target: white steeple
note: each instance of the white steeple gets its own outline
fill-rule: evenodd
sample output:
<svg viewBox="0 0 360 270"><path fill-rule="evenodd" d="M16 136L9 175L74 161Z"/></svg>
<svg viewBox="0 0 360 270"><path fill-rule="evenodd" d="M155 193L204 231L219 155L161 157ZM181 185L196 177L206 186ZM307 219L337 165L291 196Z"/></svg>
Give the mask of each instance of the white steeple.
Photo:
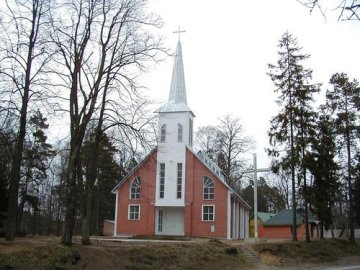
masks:
<svg viewBox="0 0 360 270"><path fill-rule="evenodd" d="M170 91L168 101L157 110L155 112L163 113L168 112L189 112L194 115L190 108L188 107L187 102L186 93L185 80L183 63L182 54L181 41L180 43L180 39L177 44L172 76Z"/></svg>
<svg viewBox="0 0 360 270"><path fill-rule="evenodd" d="M193 121L194 115L187 103L184 71L181 44L179 40L177 44L172 76L170 91L168 101L157 110L159 118L159 136L157 156L157 169L156 198L155 205L158 207L185 207L185 198L186 154L187 148L192 149L193 141ZM180 221L175 224L182 224ZM182 219L184 218L182 213Z"/></svg>

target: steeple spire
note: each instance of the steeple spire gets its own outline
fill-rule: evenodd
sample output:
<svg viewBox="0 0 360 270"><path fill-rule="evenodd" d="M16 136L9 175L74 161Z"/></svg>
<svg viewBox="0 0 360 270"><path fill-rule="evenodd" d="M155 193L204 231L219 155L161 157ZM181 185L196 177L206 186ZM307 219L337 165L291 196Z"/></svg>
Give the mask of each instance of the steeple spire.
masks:
<svg viewBox="0 0 360 270"><path fill-rule="evenodd" d="M181 43L182 42L178 41L177 46L174 64L173 69L172 78L169 97L168 101L172 101L175 103L182 103L187 104L186 92L185 81L183 64Z"/></svg>
<svg viewBox="0 0 360 270"><path fill-rule="evenodd" d="M168 99L168 102L163 105L157 110L155 111L160 113L165 112L190 112L194 117L194 115L190 108L188 107L187 102L186 92L184 71L182 55L182 49L180 40L180 36L177 44L175 58L173 68L172 78L171 82L170 91ZM179 29L178 31L174 31L174 33L181 33L185 31Z"/></svg>

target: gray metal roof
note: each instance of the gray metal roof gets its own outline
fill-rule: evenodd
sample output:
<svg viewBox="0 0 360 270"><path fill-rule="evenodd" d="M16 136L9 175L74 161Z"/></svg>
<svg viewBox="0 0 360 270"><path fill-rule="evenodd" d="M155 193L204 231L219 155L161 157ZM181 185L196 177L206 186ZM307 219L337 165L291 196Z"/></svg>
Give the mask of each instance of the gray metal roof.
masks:
<svg viewBox="0 0 360 270"><path fill-rule="evenodd" d="M185 81L184 70L182 56L182 52L180 40L177 44L177 46L174 63L171 84L170 91L168 101L159 108L155 112L161 113L170 112L190 112L194 115L193 113L187 104L186 92Z"/></svg>
<svg viewBox="0 0 360 270"><path fill-rule="evenodd" d="M281 211L265 222L264 221L264 226L292 226L293 222L293 210L291 209L286 209ZM303 213L298 210L296 214L296 224L299 225L303 223ZM311 223L316 223L318 222L315 216L310 212L309 211L308 221Z"/></svg>

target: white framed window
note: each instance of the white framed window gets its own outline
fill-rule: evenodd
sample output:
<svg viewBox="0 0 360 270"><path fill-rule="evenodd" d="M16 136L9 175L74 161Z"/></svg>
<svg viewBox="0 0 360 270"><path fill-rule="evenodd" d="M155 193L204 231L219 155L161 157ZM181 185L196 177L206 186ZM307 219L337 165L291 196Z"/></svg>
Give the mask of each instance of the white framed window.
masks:
<svg viewBox="0 0 360 270"><path fill-rule="evenodd" d="M213 205L203 205L202 208L202 221L215 221L215 206Z"/></svg>
<svg viewBox="0 0 360 270"><path fill-rule="evenodd" d="M163 210L159 210L158 213L158 232L162 232L163 226Z"/></svg>
<svg viewBox="0 0 360 270"><path fill-rule="evenodd" d="M182 197L182 173L183 169L182 167L182 163L177 163L177 199L181 199Z"/></svg>
<svg viewBox="0 0 360 270"><path fill-rule="evenodd" d="M183 140L183 127L179 122L178 127L178 142L182 142Z"/></svg>
<svg viewBox="0 0 360 270"><path fill-rule="evenodd" d="M159 192L159 198L164 198L165 184L165 163L160 163L160 175Z"/></svg>
<svg viewBox="0 0 360 270"><path fill-rule="evenodd" d="M165 142L166 136L166 124L164 124L161 126L160 137L160 142Z"/></svg>
<svg viewBox="0 0 360 270"><path fill-rule="evenodd" d="M210 177L204 176L203 181L203 199L206 200L210 200L214 199L214 184Z"/></svg>
<svg viewBox="0 0 360 270"><path fill-rule="evenodd" d="M140 199L140 189L141 179L140 177L136 177L131 184L130 189L130 199Z"/></svg>
<svg viewBox="0 0 360 270"><path fill-rule="evenodd" d="M128 207L128 219L131 220L140 220L140 205L132 204L131 203Z"/></svg>

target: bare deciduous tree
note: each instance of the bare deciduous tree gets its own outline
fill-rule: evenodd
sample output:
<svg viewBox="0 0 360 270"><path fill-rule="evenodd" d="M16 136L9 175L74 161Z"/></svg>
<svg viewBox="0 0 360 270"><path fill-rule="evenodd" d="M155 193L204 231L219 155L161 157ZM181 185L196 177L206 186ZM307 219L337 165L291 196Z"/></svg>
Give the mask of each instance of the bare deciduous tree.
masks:
<svg viewBox="0 0 360 270"><path fill-rule="evenodd" d="M46 31L48 24L49 5L50 1L42 0L5 0L6 8L1 11L0 30L0 36L3 37L0 46L0 74L1 78L0 83L0 113L9 113L15 115L18 119L18 125L16 137L16 142L12 162L10 178L10 187L6 231L6 240L14 240L16 224L20 170L28 117L28 111L32 100L39 100L43 99L43 93L41 85L43 81L43 72L45 67L49 62L50 56L46 42Z"/></svg>
<svg viewBox="0 0 360 270"><path fill-rule="evenodd" d="M139 70L143 70L147 61L156 59L158 53L161 49L161 41L155 38L149 31L149 27L160 27L159 18L145 12L146 0L119 1L105 0L82 0L78 1L70 0L59 7L53 23L53 41L59 51L57 72L64 88L70 90L69 100L70 126L70 152L66 184L68 196L65 217L65 221L62 242L67 245L71 245L76 202L75 194L78 171L80 167L80 151L88 125L97 112L97 126L98 140L100 140L105 114L108 120L115 119L116 125L121 123L130 127L131 123L123 122L118 118L122 114L116 109L112 110L114 104L122 103L125 91L130 97L136 88L135 79ZM91 205L85 211L84 243L88 242L89 229L87 225L91 217ZM92 187L96 177L96 171L94 171L88 184ZM110 94L114 88L120 95ZM94 148L94 164L96 164L96 149ZM86 204L88 205L92 199L91 193Z"/></svg>
<svg viewBox="0 0 360 270"><path fill-rule="evenodd" d="M339 0L336 6L331 8L334 9L339 10L338 20L360 20L360 1L358 0ZM322 1L318 0L296 0L300 3L311 10L309 11L312 12L316 9L318 9L324 17L326 16L325 12L327 7Z"/></svg>
<svg viewBox="0 0 360 270"><path fill-rule="evenodd" d="M196 134L197 138L196 140L198 147L206 153L222 169L226 176L226 180L229 185L234 188L238 188L240 178L239 169L245 166L245 161L242 155L252 149L254 145L254 142L252 138L246 135L240 120L229 115L226 115L219 119L219 123L216 127L210 126L200 127Z"/></svg>

